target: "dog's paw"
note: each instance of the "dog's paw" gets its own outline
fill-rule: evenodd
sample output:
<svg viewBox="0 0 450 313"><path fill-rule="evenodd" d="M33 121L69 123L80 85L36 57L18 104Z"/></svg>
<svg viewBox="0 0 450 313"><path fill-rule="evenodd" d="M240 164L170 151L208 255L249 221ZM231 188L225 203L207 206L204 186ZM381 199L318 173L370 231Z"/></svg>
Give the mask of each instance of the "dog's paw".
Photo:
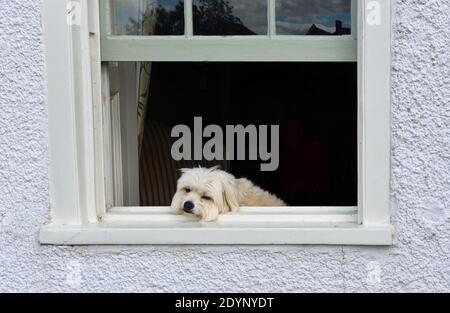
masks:
<svg viewBox="0 0 450 313"><path fill-rule="evenodd" d="M218 215L208 215L210 216L205 216L201 217L200 222L208 223L217 221L219 217Z"/></svg>
<svg viewBox="0 0 450 313"><path fill-rule="evenodd" d="M174 214L179 215L183 215L184 213L184 211L180 209L172 209L172 212L174 212Z"/></svg>
<svg viewBox="0 0 450 313"><path fill-rule="evenodd" d="M202 223L207 224L212 223L217 221L219 219L200 219L199 222Z"/></svg>

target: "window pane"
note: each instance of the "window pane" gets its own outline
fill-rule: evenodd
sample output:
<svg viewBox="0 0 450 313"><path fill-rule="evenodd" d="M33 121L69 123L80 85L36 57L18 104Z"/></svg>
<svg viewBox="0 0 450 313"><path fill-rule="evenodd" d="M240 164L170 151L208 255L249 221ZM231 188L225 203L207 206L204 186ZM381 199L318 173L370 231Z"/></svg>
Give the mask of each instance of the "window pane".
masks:
<svg viewBox="0 0 450 313"><path fill-rule="evenodd" d="M343 35L351 33L351 0L317 0L313 1L309 0L277 0L276 13L276 18L277 34L282 35Z"/></svg>
<svg viewBox="0 0 450 313"><path fill-rule="evenodd" d="M112 24L112 34L117 35L184 35L184 0L111 0Z"/></svg>
<svg viewBox="0 0 450 313"><path fill-rule="evenodd" d="M254 0L250 1L246 0L193 0L193 13L194 35L263 35L267 34L267 0Z"/></svg>

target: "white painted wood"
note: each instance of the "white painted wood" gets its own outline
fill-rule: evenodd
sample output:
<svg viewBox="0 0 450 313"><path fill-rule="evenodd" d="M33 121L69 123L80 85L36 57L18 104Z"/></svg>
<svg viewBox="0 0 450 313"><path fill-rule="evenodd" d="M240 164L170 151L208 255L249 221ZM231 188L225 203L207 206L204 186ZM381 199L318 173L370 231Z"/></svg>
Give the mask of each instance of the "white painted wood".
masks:
<svg viewBox="0 0 450 313"><path fill-rule="evenodd" d="M89 27L87 1L80 1L80 25L69 25L67 17L67 1L53 0L44 0L43 5L43 25L45 36L45 50L47 78L47 94L49 115L50 159L50 199L53 221L68 224L80 224L96 220L95 197L95 183L93 177L95 167L94 156L92 106L88 107L80 106L79 102L92 101L90 58L89 45Z"/></svg>
<svg viewBox="0 0 450 313"><path fill-rule="evenodd" d="M185 36L111 36L111 9L108 0L100 0L100 10L102 33L102 61L109 61L300 61L308 62L345 61L356 61L357 48L352 36L276 36L276 0L268 0L268 34L261 36L194 36L193 31L192 0L185 0Z"/></svg>
<svg viewBox="0 0 450 313"><path fill-rule="evenodd" d="M191 38L193 35L193 1L191 0L184 0L185 14L185 34L186 38Z"/></svg>
<svg viewBox="0 0 450 313"><path fill-rule="evenodd" d="M114 206L114 168L112 140L112 129L111 106L111 100L110 93L111 95L110 77L114 75L110 73L108 64L103 64L101 68L102 80L101 90L102 100L102 121L101 125L103 130L103 134L102 141L103 145L104 183L105 200L106 210ZM121 163L119 167L122 167Z"/></svg>
<svg viewBox="0 0 450 313"><path fill-rule="evenodd" d="M268 34L270 38L274 38L276 35L276 0L268 0Z"/></svg>
<svg viewBox="0 0 450 313"><path fill-rule="evenodd" d="M77 163L79 179L80 200L82 217L83 221L90 222L97 220L96 210L95 179L92 173L95 173L95 157L93 109L92 100L92 77L90 64L91 60L88 5L87 0L78 2L81 4L81 22L79 26L75 25L71 26L72 34L72 57L74 69L74 91L77 146L78 150ZM78 105L79 102L92 104L88 107Z"/></svg>
<svg viewBox="0 0 450 313"><path fill-rule="evenodd" d="M102 39L102 61L216 61L220 62L225 61L279 61L302 62L355 62L357 58L357 42L350 36L276 36L272 39L266 36L229 36L225 37L211 36L195 36L188 39L182 36L110 36Z"/></svg>
<svg viewBox="0 0 450 313"><path fill-rule="evenodd" d="M358 207L318 207L312 206L314 207L242 207L239 211L239 215L283 215L287 214L294 215L292 214L307 215L356 215ZM164 214L172 214L171 208L167 207L114 207L109 210L108 213L117 215L121 214L126 215L130 215L134 214L139 215Z"/></svg>
<svg viewBox="0 0 450 313"><path fill-rule="evenodd" d="M44 227L40 234L40 242L44 244L62 245L117 244L130 244L141 245L145 244L160 245L185 244L206 245L226 245L231 244L248 245L296 244L345 245L392 245L392 227L388 225L372 226L360 226L344 224L324 225L323 226L306 224L291 228L282 226L269 228L254 227L250 223L244 227L240 225L236 226L224 226L191 222L183 225L179 224L168 227L157 227L139 226L133 227L112 225L108 223L101 223L83 227L52 225Z"/></svg>
<svg viewBox="0 0 450 313"><path fill-rule="evenodd" d="M99 11L99 3L96 1L88 1L89 27L90 41L89 41L91 60L92 92L93 115L94 125L99 125L98 127L94 127L94 143L95 165L95 171L94 175L97 216L102 216L106 210L104 173L103 152L103 127L101 127L103 115L102 91L101 84L102 84L101 69L100 38L100 23L97 12Z"/></svg>
<svg viewBox="0 0 450 313"><path fill-rule="evenodd" d="M124 63L119 63L119 85L121 125L120 131L122 138L121 146L123 153L122 161L123 181L123 203L127 206L137 206L140 204L139 193L139 164L138 147L137 124L138 91L137 82L137 67L135 62L128 62Z"/></svg>
<svg viewBox="0 0 450 313"><path fill-rule="evenodd" d="M258 211L246 211L244 208L243 211L221 215L217 222L212 223L211 225L231 226L236 227L251 224L255 227L300 227L305 223L316 223L330 225L337 223L343 223L356 224L357 220L357 210L351 213L345 212L333 212L321 213L317 212L308 214L294 211L290 212L277 213L275 209L271 212L263 212L264 208ZM140 214L135 211L129 214L125 211L118 213L109 212L103 216L102 222L116 223L124 226L135 225L172 226L176 227L179 224L184 224L190 222L199 222L195 218L190 216L176 215L170 211L154 212L148 211Z"/></svg>
<svg viewBox="0 0 450 313"><path fill-rule="evenodd" d="M71 52L71 28L67 25L65 12L67 2L55 0L45 0L43 4L43 28L46 47L45 51L47 87L47 100L49 120L49 136L50 144L49 148L50 166L49 172L50 180L50 200L52 220L56 222L81 223L81 209L79 199L79 187L77 163L77 145L74 110L74 95L73 68ZM60 88L61 84L68 87Z"/></svg>
<svg viewBox="0 0 450 313"><path fill-rule="evenodd" d="M112 34L112 20L111 18L112 14L110 0L100 0L98 1L99 5L99 10L92 13L97 13L98 18L100 22L100 29L101 37L103 38Z"/></svg>
<svg viewBox="0 0 450 313"><path fill-rule="evenodd" d="M113 184L114 190L113 194L114 200L114 206L124 206L123 194L124 190L123 181L123 170L122 166L123 162L122 157L122 139L120 131L121 129L121 118L120 114L121 110L120 102L120 98L118 93L117 93L111 97L111 118L112 134L111 138L112 142L112 154L113 176Z"/></svg>
<svg viewBox="0 0 450 313"><path fill-rule="evenodd" d="M360 109L359 124L360 134L359 199L360 215L359 222L365 225L390 223L389 203L390 195L390 101L391 37L391 0L381 0L375 1L381 5L381 25L369 25L366 20L369 13L367 4L374 1L364 0L360 9L360 29L358 38L359 44L359 95Z"/></svg>
<svg viewBox="0 0 450 313"><path fill-rule="evenodd" d="M351 0L351 34L353 39L356 40L358 39L358 30L359 26L358 21L359 16L358 11L359 5L358 1L360 0Z"/></svg>
<svg viewBox="0 0 450 313"><path fill-rule="evenodd" d="M347 215L343 214L322 216L318 214L308 215L293 214L275 215L253 214L242 215L235 213L229 213L221 216L218 221L210 225L231 226L236 227L250 224L256 227L300 227L307 223L323 223L327 225L332 225L335 223L342 223L355 224L357 220L357 215ZM193 222L198 223L198 221L191 217L171 214L131 215L123 215L107 214L102 218L102 222L108 222L127 227L135 227L137 226L148 227L152 226L157 227L177 227L178 224L183 224Z"/></svg>
<svg viewBox="0 0 450 313"><path fill-rule="evenodd" d="M286 227L296 227L301 226L305 223L323 223L329 225L336 223L357 223L357 207L243 207L238 212L225 214L220 216L218 222L210 225L218 224L222 226L232 225L236 227L239 225L246 225L250 223L254 226L265 227L270 227L283 225ZM171 208L167 207L117 207L109 210L102 220L104 222L119 223L122 225L155 225L157 226L183 224L197 220L192 217L175 215Z"/></svg>
<svg viewBox="0 0 450 313"><path fill-rule="evenodd" d="M41 229L40 242L50 244L345 244L392 245L393 230L389 223L389 176L390 48L390 0L381 0L382 25L370 26L364 22L368 0L364 0L359 10L358 55L360 84L359 103L359 195L358 212L361 225L357 225L355 208L244 208L237 214L224 215L218 223L199 223L184 217L170 215L167 208L113 208L107 214L100 213L103 221L97 221L97 215L106 208L97 207L102 198L102 172L97 166L104 166L103 153L103 138L98 96L101 91L99 82L98 21L98 7L82 0L81 25L69 26L66 21L66 1L56 0L44 0L44 28L47 69L50 149L50 191L52 223ZM321 38L310 38L301 45L299 40L287 36L281 40L276 36L273 40L274 49L267 51L267 57L261 57L267 38L251 38L247 43L241 38L219 38L221 43L200 38L190 40L185 46L178 40L160 38L151 42L165 41L176 44L171 46L170 57L179 57L173 48L193 49L192 53L200 51L191 46L196 39L214 43L210 52L203 48L200 59L217 60L208 54L227 43L238 50L229 60L242 56L241 61L255 61L259 58L266 61L331 60L325 51L330 42L343 48L335 50L335 60L356 60L355 41L349 36L323 42ZM152 47L149 40L139 41L139 45L154 48L159 58L166 43ZM136 79L135 72L130 71L120 78L129 82ZM256 58L251 58L252 46L256 48ZM283 41L291 51L282 52ZM228 61L225 50L222 61ZM320 55L305 57L306 53ZM299 50L309 45L310 50Z"/></svg>
<svg viewBox="0 0 450 313"><path fill-rule="evenodd" d="M103 153L104 171L103 173L104 181L105 205L107 210L115 206L124 206L124 196L123 173L122 146L121 121L121 111L119 89L120 84L119 80L119 71L116 64L105 64L102 65L102 93L101 97L103 102L103 108L102 110L103 118L100 124L103 127L97 127L103 129L103 136L101 140L103 143ZM98 216L103 216L104 213Z"/></svg>
<svg viewBox="0 0 450 313"><path fill-rule="evenodd" d="M74 79L75 85L75 101L76 127L78 146L78 163L81 211L82 215L84 221L91 222L97 221L95 176L94 176L96 164L95 160L94 127L94 116L92 99L93 97L92 85L91 52L90 45L91 39L89 27L89 6L87 0L79 1L81 5L81 25L72 27L72 52L74 69L80 68L75 71ZM91 104L88 106L77 105L79 102Z"/></svg>
<svg viewBox="0 0 450 313"><path fill-rule="evenodd" d="M357 114L358 122L357 120L358 136L358 187L358 224L363 224L363 215L364 195L363 195L365 183L364 182L365 175L364 164L365 164L364 159L365 152L364 151L365 139L364 116L364 102L363 75L365 67L363 60L364 60L363 34L364 34L363 30L365 22L365 7L363 2L358 7L358 21L357 19L358 27L358 57L359 61L357 65L358 79L357 85L358 93L358 110Z"/></svg>

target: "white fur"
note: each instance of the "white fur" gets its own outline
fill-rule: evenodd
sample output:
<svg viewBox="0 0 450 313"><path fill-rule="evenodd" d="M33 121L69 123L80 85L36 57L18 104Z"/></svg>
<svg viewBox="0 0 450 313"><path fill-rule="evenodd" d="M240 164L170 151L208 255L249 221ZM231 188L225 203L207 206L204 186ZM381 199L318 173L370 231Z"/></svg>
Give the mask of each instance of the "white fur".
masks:
<svg viewBox="0 0 450 313"><path fill-rule="evenodd" d="M240 206L286 206L284 202L276 197L256 186L247 179L237 179L232 175L224 171L214 168L208 169L199 167L191 169L182 169L182 175L177 184L177 190L173 198L171 206L176 214L189 214L197 216L203 221L213 221L217 219L220 214L238 211ZM187 213L183 210L184 204L189 201L194 204L194 208L191 213Z"/></svg>

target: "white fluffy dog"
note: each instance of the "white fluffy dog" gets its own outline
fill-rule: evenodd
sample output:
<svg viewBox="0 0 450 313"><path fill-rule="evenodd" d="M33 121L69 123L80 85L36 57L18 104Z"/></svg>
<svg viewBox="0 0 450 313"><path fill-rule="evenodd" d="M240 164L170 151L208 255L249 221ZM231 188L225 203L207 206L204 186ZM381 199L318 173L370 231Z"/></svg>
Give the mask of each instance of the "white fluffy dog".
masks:
<svg viewBox="0 0 450 313"><path fill-rule="evenodd" d="M250 181L244 178L237 179L232 175L224 171L220 170L216 168L207 169L205 168L182 169L182 175L177 184L177 191L173 198L171 206L174 211L178 214L187 214L196 216L203 221L213 221L217 219L220 214L238 211L240 206L287 206L284 202L275 196L255 185Z"/></svg>

